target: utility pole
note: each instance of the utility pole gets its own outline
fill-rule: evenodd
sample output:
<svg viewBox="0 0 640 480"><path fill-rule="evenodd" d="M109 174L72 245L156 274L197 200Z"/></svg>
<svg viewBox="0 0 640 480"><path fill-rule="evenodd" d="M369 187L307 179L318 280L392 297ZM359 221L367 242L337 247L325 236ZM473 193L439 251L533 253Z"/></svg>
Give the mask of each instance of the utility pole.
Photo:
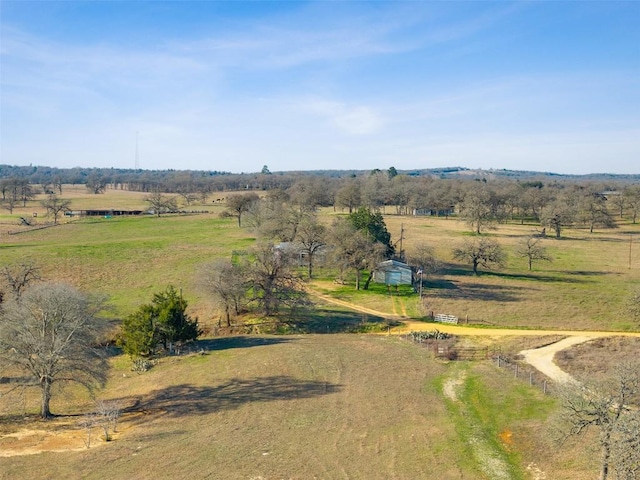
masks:
<svg viewBox="0 0 640 480"><path fill-rule="evenodd" d="M403 247L404 227L404 225L402 222L401 227L399 242L399 256L403 261L405 260L404 256Z"/></svg>

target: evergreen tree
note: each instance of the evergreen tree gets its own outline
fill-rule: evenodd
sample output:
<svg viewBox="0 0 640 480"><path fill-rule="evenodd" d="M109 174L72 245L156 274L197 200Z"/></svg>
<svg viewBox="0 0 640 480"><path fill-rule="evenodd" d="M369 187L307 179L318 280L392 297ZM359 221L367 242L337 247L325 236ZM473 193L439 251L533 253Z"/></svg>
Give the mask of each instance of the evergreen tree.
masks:
<svg viewBox="0 0 640 480"><path fill-rule="evenodd" d="M134 313L123 320L122 331L119 343L127 354L133 357L138 356L147 356L153 353L158 344L162 343L165 348L171 343L195 340L201 333L198 324L198 320L190 318L186 313L187 303L176 289L170 285L165 291L154 294L152 303L143 305Z"/></svg>
<svg viewBox="0 0 640 480"><path fill-rule="evenodd" d="M388 231L383 218L380 212L372 212L369 208L361 207L355 212L349 215L349 220L355 229L365 232L374 240L384 245L386 249L385 254L386 258L390 258L394 255L395 251L394 247L391 242L391 235Z"/></svg>

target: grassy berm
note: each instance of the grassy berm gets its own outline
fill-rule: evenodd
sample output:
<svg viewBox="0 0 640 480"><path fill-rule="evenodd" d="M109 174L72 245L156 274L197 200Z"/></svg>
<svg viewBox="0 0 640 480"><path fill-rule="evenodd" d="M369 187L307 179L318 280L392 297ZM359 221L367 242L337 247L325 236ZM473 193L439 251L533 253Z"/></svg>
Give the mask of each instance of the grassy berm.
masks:
<svg viewBox="0 0 640 480"><path fill-rule="evenodd" d="M343 334L331 335L232 337L197 342L206 353L164 358L146 374L131 373L129 360L122 356L115 357L111 380L99 398L120 400L125 409L113 441L104 443L95 429L91 449L83 447L83 430L75 425L90 406L86 398L72 393L54 398L53 411L66 416L46 422L23 421L23 427L59 434L73 432L73 443L65 451L3 457L19 440L0 436L0 479L81 478L142 479L172 478L249 479L484 479L488 458L478 457L468 439L482 436L513 479L531 478L531 469L539 465L550 478L587 478L583 454L576 452L553 453L543 420L554 407L554 401L485 362L443 362L432 359L429 351L393 336ZM463 368L470 385L460 385L460 394L475 407L459 410L443 392L443 386ZM14 416L11 432L21 421Z"/></svg>

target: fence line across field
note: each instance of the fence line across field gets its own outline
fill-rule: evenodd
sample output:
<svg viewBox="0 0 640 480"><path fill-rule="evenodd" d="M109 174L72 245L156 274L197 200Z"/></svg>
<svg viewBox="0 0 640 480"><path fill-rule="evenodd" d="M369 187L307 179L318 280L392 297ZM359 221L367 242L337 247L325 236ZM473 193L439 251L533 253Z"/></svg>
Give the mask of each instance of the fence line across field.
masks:
<svg viewBox="0 0 640 480"><path fill-rule="evenodd" d="M448 334L435 330L431 331L411 332L403 336L407 340L419 344L424 347L431 349L436 357L451 360L489 360L500 368L511 370L515 378L528 382L530 386L540 388L544 394L551 394L553 389L554 384L535 368L526 366L519 362L510 359L494 349L487 347L462 347L448 344L446 340L450 338Z"/></svg>
<svg viewBox="0 0 640 480"><path fill-rule="evenodd" d="M512 370L515 378L519 378L528 382L530 386L535 386L541 389L546 394L552 393L550 390L552 386L552 382L546 378L538 370L524 366L518 362L514 362L505 357L497 354L494 358L495 364L500 368L504 368Z"/></svg>

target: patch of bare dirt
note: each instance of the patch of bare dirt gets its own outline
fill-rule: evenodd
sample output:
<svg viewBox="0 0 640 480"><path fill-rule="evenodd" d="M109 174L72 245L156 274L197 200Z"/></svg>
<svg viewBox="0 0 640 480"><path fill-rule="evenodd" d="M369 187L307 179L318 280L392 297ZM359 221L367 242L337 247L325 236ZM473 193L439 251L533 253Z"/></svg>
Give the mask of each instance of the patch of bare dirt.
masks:
<svg viewBox="0 0 640 480"><path fill-rule="evenodd" d="M452 401L457 402L457 391L464 383L466 376L465 372L459 372L458 376L449 378L446 380L443 386L443 392L446 397Z"/></svg>
<svg viewBox="0 0 640 480"><path fill-rule="evenodd" d="M5 434L0 437L0 457L9 457L21 455L29 455L38 454L44 452L61 452L82 450L87 448L84 442L86 434L79 429L68 428L59 430L41 429L22 429L16 432ZM91 447L100 445L104 442L96 441L92 443Z"/></svg>
<svg viewBox="0 0 640 480"><path fill-rule="evenodd" d="M78 418L62 417L45 421L31 421L17 431L0 433L0 457L8 457L39 454L45 452L59 452L80 451L89 448L93 449L108 444L101 437L103 430L99 425L92 427L90 439L88 435L88 430L80 425ZM116 441L119 437L136 423L136 419L142 414L138 412L128 413L119 420L117 432L110 432L111 441Z"/></svg>

